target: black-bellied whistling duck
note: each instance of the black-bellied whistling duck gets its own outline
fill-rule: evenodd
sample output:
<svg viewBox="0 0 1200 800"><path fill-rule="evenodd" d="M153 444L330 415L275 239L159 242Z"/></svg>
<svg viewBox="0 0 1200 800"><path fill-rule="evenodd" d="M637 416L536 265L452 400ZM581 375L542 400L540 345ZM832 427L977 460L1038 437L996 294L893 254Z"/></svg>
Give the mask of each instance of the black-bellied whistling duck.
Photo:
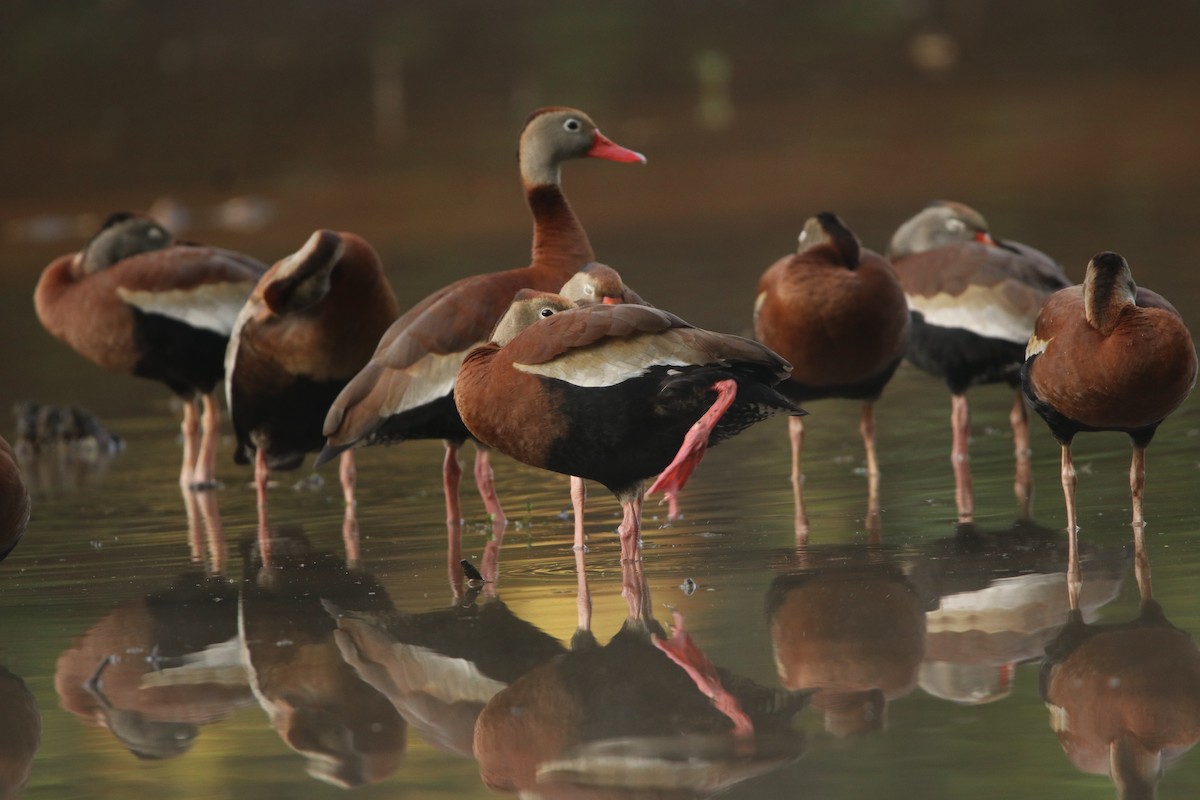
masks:
<svg viewBox="0 0 1200 800"><path fill-rule="evenodd" d="M562 286L558 293L578 306L597 304L606 304L610 305L628 303L642 305L650 305L631 288L626 285L618 272L610 266L597 262L592 262L585 265Z"/></svg>
<svg viewBox="0 0 1200 800"><path fill-rule="evenodd" d="M916 367L944 380L952 395L952 462L955 474L958 522L973 521L974 504L969 462L970 415L965 392L973 385L1004 382L1014 388L1014 403L1010 414L1016 458L1014 489L1023 516L1029 517L1032 487L1027 414L1020 390L1020 368L1026 343L1044 299L1070 283L1056 261L1029 246L992 237L982 215L962 203L936 201L900 226L892 238L889 253L913 314L906 356Z"/></svg>
<svg viewBox="0 0 1200 800"><path fill-rule="evenodd" d="M331 403L355 374L367 363L380 337L398 314L397 304L376 251L358 235L322 230L315 232L298 252L279 261L262 277L239 316L230 339L226 365L228 404L238 446L234 458L243 465L254 459L260 518L264 516L268 470L298 468L307 453L320 450L324 442L322 425ZM348 507L353 508L354 451L346 450L341 459L342 489Z"/></svg>
<svg viewBox="0 0 1200 800"><path fill-rule="evenodd" d="M454 397L465 425L477 439L524 463L603 483L622 504L621 543L623 559L637 558L644 478L662 472L650 491L681 488L703 454L705 446L730 437L775 413L805 413L771 387L789 374L789 364L763 345L739 337L701 330L664 311L640 305L598 305L575 307L559 295L521 290L486 345L476 348L464 359Z"/></svg>
<svg viewBox="0 0 1200 800"><path fill-rule="evenodd" d="M830 397L863 400L860 427L866 454L869 485L868 528L878 530L878 464L875 445L874 405L904 356L910 312L892 266L875 252L862 248L857 236L835 214L824 212L807 220L800 235L798 251L775 262L760 278L755 306L755 337L793 364L792 376L778 385L779 392L799 403ZM807 535L808 523L803 504L800 456L805 428L801 417L789 417L796 532L801 539Z"/></svg>
<svg viewBox="0 0 1200 800"><path fill-rule="evenodd" d="M649 305L636 292L626 285L618 272L607 265L593 261L581 268L560 290L559 294L577 306L600 304L612 305L626 303ZM570 487L574 514L575 542L582 543L585 537L583 527L584 509L586 502L586 485L582 478L572 475ZM669 490L665 495L669 503L668 517L673 520L678 517L677 493Z"/></svg>
<svg viewBox="0 0 1200 800"><path fill-rule="evenodd" d="M166 229L147 216L120 212L109 217L99 232L78 253L62 256L45 268L35 291L35 305L40 322L51 333L103 368L163 382L183 400L184 459L179 482L186 488L211 488L216 485L215 466L219 434L219 409L214 393L223 376L226 345L237 315L266 267L255 259L227 250L174 241ZM197 394L203 399L202 426L193 401Z"/></svg>
<svg viewBox="0 0 1200 800"><path fill-rule="evenodd" d="M567 202L560 185L561 163L574 158L592 157L628 163L645 163L645 157L608 140L585 113L569 108L551 107L535 111L526 121L519 140L518 159L526 198L534 217L532 259L528 267L462 279L430 295L399 318L384 335L371 359L332 404L323 429L328 441L318 460L318 464L359 443L371 444L429 438L444 439L446 447L443 475L448 524L458 524L462 517L458 498L459 468L456 451L471 436L456 412L452 395L459 366L468 351L484 342L521 288L557 291L581 266L595 259L588 237ZM492 520L503 520L503 511L495 492L487 448L477 449L473 476Z"/></svg>
<svg viewBox="0 0 1200 800"><path fill-rule="evenodd" d="M1076 479L1070 450L1073 437L1080 431L1120 431L1129 434L1133 447L1130 475L1134 537L1142 536L1145 451L1161 422L1184 402L1197 381L1197 354L1189 332L1176 309L1157 293L1136 287L1127 261L1117 253L1101 252L1088 263L1084 284L1059 291L1044 303L1029 342L1022 374L1024 392L1034 408L1046 421L1062 448L1061 473L1071 550L1077 552L1077 515L1074 494ZM1070 582L1078 583L1078 574L1069 576Z"/></svg>
<svg viewBox="0 0 1200 800"><path fill-rule="evenodd" d="M0 560L4 559L14 548L25 532L31 512L29 494L22 477L21 471L10 445L4 438L0 436Z"/></svg>

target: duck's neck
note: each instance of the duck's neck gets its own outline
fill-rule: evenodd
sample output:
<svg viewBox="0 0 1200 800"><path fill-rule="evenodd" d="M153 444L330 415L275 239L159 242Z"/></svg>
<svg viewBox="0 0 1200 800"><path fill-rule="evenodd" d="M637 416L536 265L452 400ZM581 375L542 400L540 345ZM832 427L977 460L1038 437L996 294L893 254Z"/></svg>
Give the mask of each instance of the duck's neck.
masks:
<svg viewBox="0 0 1200 800"><path fill-rule="evenodd" d="M586 233L571 208L558 183L527 185L526 195L534 220L531 267L559 273L564 283L585 264L596 259Z"/></svg>
<svg viewBox="0 0 1200 800"><path fill-rule="evenodd" d="M1122 311L1126 306L1134 304L1136 289L1127 271L1116 272L1100 271L1089 268L1083 286L1085 316L1090 325L1104 335L1110 334L1115 327Z"/></svg>

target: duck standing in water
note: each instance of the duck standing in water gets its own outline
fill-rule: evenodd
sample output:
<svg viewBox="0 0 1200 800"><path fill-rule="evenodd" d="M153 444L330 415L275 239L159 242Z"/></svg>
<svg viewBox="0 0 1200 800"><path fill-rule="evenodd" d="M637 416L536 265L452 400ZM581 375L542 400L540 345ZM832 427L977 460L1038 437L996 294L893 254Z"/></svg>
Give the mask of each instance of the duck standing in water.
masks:
<svg viewBox="0 0 1200 800"><path fill-rule="evenodd" d="M43 272L34 296L38 318L48 331L103 368L164 382L183 402L184 457L179 482L186 489L208 489L216 487L215 469L219 432L219 410L214 391L223 377L226 346L238 314L266 267L262 263L236 252L174 240L163 226L143 214L119 213L111 215L81 251L55 259ZM194 401L199 394L204 409L198 419Z"/></svg>
<svg viewBox="0 0 1200 800"><path fill-rule="evenodd" d="M1160 424L1183 403L1196 383L1197 355L1192 338L1177 310L1158 293L1136 287L1127 261L1115 252L1101 252L1089 262L1084 283L1055 293L1041 310L1028 345L1022 376L1024 393L1062 447L1061 470L1071 554L1077 554L1077 513L1074 495L1076 476L1071 457L1071 441L1080 431L1120 431L1129 434L1133 447L1130 476L1134 537L1142 538L1145 451Z"/></svg>
<svg viewBox="0 0 1200 800"><path fill-rule="evenodd" d="M644 478L662 473L649 491L680 490L710 444L715 444L776 413L805 413L771 387L788 376L791 365L764 346L740 337L701 330L664 311L640 305L597 305L575 308L559 295L523 290L496 327L490 342L473 350L463 362L454 397L464 423L477 439L526 464L602 483L616 495L624 510L620 531L623 560L637 558Z"/></svg>
<svg viewBox="0 0 1200 800"><path fill-rule="evenodd" d="M238 445L234 460L244 465L254 460L261 524L265 528L265 493L270 469L297 469L307 453L319 451L325 442L321 427L330 405L351 378L366 364L382 334L396 317L399 310L377 254L365 240L353 234L321 230L313 233L301 250L279 261L265 274L244 307L233 330L226 359L228 403ZM341 478L345 502L352 507L355 475L352 449L342 453Z"/></svg>
<svg viewBox="0 0 1200 800"><path fill-rule="evenodd" d="M831 397L863 400L860 428L866 455L869 486L868 529L879 529L878 491L879 471L875 445L874 405L904 356L909 320L908 306L894 270L884 258L862 247L856 236L835 214L824 212L807 220L799 238L799 251L774 263L761 277L755 307L755 337L793 364L792 375L777 386L779 391L797 403ZM796 533L799 538L807 537L808 522L803 503L800 459L804 430L803 417L789 417Z"/></svg>
<svg viewBox="0 0 1200 800"><path fill-rule="evenodd" d="M575 109L553 107L536 110L527 120L519 139L518 159L525 196L534 217L532 259L528 267L464 278L430 295L404 314L386 331L370 361L349 383L330 408L323 428L328 441L317 461L318 465L356 444L373 444L432 438L443 439L447 449L442 471L448 524L458 526L462 518L457 489L461 473L456 452L471 435L456 411L453 394L459 367L468 351L485 341L520 288L556 291L584 265L596 259L587 236L567 201L561 187L561 163L571 159L591 157L627 163L645 163L644 156L620 146L603 136L589 116ZM473 475L486 508L494 521L502 522L505 516L495 491L487 447L477 449Z"/></svg>
<svg viewBox="0 0 1200 800"><path fill-rule="evenodd" d="M970 413L965 392L974 385L1004 382L1014 388L1014 402L1010 415L1016 458L1014 488L1023 518L1029 518L1032 489L1027 411L1020 391L1020 371L1025 346L1043 301L1054 292L1071 285L1060 266L1049 256L1023 244L993 237L982 214L962 203L940 201L931 204L899 227L890 242L889 254L913 314L905 357L921 370L944 380L952 395L952 463L955 475L958 522L966 523L974 520L974 496L969 464Z"/></svg>

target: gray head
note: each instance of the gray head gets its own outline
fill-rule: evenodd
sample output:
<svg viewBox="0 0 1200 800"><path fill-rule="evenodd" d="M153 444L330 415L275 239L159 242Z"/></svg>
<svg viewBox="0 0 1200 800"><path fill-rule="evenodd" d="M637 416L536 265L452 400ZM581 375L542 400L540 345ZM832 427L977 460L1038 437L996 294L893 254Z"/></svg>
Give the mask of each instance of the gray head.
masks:
<svg viewBox="0 0 1200 800"><path fill-rule="evenodd" d="M798 254L822 245L831 246L837 251L845 265L852 269L859 265L861 252L861 245L857 237L836 214L829 212L822 212L807 220L798 240Z"/></svg>
<svg viewBox="0 0 1200 800"><path fill-rule="evenodd" d="M899 227L891 240L889 251L890 257L897 258L930 250L939 247L975 241L986 243L992 243L987 222L979 212L964 204L950 201L935 201Z"/></svg>
<svg viewBox="0 0 1200 800"><path fill-rule="evenodd" d="M525 329L539 321L575 306L570 300L556 294L524 289L517 292L512 304L496 326L490 340L503 347L510 342Z"/></svg>
<svg viewBox="0 0 1200 800"><path fill-rule="evenodd" d="M119 212L110 215L99 230L88 242L77 256L77 263L82 274L90 274L110 267L124 259L140 253L162 249L172 244L173 238L166 228L149 216L125 212Z"/></svg>
<svg viewBox="0 0 1200 800"><path fill-rule="evenodd" d="M620 275L615 269L598 262L592 262L585 265L566 282L558 293L576 305L613 304L636 302L640 304L640 298L625 285Z"/></svg>
<svg viewBox="0 0 1200 800"><path fill-rule="evenodd" d="M600 133L595 123L583 111L562 107L547 107L533 112L527 119L519 139L518 158L522 176L528 186L558 184L560 180L560 166L563 161L579 158L592 157L628 163L645 163L645 157L614 143Z"/></svg>

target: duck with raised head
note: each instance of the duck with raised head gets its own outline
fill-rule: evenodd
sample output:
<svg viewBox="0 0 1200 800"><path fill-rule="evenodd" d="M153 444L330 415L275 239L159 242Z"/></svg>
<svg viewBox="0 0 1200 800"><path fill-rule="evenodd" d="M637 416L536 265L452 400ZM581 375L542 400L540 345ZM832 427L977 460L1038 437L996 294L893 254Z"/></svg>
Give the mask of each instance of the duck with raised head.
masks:
<svg viewBox="0 0 1200 800"><path fill-rule="evenodd" d="M905 297L891 265L879 255L862 247L857 237L837 215L826 211L807 220L799 237L798 251L775 262L760 278L754 312L755 336L792 363L793 373L776 388L798 404L829 397L863 400L859 427L865 448L869 485L868 528L878 529L878 460L876 455L874 406L903 358L910 317ZM806 537L809 525L803 507L801 462L804 428L802 417L789 417L796 534Z"/></svg>
<svg viewBox="0 0 1200 800"><path fill-rule="evenodd" d="M789 375L790 365L767 347L744 338L701 330L664 311L636 304L575 306L559 295L522 289L487 343L473 350L462 363L454 398L464 423L476 438L523 463L600 482L616 495L624 510L620 531L623 559L637 558L644 479L661 472L650 492L681 489L709 444L715 444L776 413L805 413L771 387Z"/></svg>
<svg viewBox="0 0 1200 800"><path fill-rule="evenodd" d="M315 231L300 250L276 263L260 280L238 318L231 337L226 361L228 404L238 444L234 459L243 465L254 461L260 516L265 508L265 492L270 470L298 468L307 453L319 451L324 443L322 427L327 410L346 384L368 361L382 335L398 314L397 304L377 253L364 239L352 233L323 230ZM352 449L341 454L341 480L346 503L353 505L354 462Z"/></svg>
<svg viewBox="0 0 1200 800"><path fill-rule="evenodd" d="M1132 523L1139 537L1144 524L1143 503L1146 449L1160 424L1183 403L1196 383L1197 355L1190 333L1177 310L1159 294L1136 286L1128 262L1116 252L1101 252L1088 263L1084 284L1059 291L1044 304L1029 342L1022 374L1024 393L1062 447L1061 476L1066 505L1067 527L1073 553L1077 543L1077 514L1074 493L1076 479L1071 454L1072 438L1081 431L1120 431L1129 435L1133 447L1130 476Z"/></svg>
<svg viewBox="0 0 1200 800"><path fill-rule="evenodd" d="M520 288L557 291L581 266L595 260L591 243L561 190L561 164L570 159L592 157L627 163L645 163L645 156L616 144L603 135L583 111L553 106L535 111L526 121L519 140L518 157L522 183L534 220L531 264L524 268L467 277L431 294L399 318L382 337L372 358L331 405L323 428L328 442L317 461L318 465L356 444L372 444L430 438L443 439L447 448L442 473L449 524L460 523L458 448L471 436L456 411L453 396L458 369L468 351L486 340ZM476 450L474 476L486 509L495 521L505 517L494 488L487 448Z"/></svg>
<svg viewBox="0 0 1200 800"><path fill-rule="evenodd" d="M895 268L913 315L905 357L920 369L943 380L952 394L952 454L959 522L973 522L974 503L969 461L970 416L966 393L972 385L1006 383L1014 389L1014 401L1010 415L1016 458L1014 489L1023 517L1030 517L1032 489L1027 411L1020 390L1020 371L1025 345L1042 304L1053 292L1071 285L1060 265L1046 254L1023 244L994 237L981 213L959 202L936 201L900 226L892 237L888 255Z"/></svg>
<svg viewBox="0 0 1200 800"><path fill-rule="evenodd" d="M219 409L214 391L223 377L226 346L238 314L266 267L253 258L227 250L174 240L165 227L146 215L122 212L111 215L81 251L55 259L43 272L33 296L38 317L45 329L87 358L105 368L163 382L183 401L184 458L179 482L184 488L203 489L216 487L216 457L219 438ZM198 394L204 408L198 418L194 400Z"/></svg>

